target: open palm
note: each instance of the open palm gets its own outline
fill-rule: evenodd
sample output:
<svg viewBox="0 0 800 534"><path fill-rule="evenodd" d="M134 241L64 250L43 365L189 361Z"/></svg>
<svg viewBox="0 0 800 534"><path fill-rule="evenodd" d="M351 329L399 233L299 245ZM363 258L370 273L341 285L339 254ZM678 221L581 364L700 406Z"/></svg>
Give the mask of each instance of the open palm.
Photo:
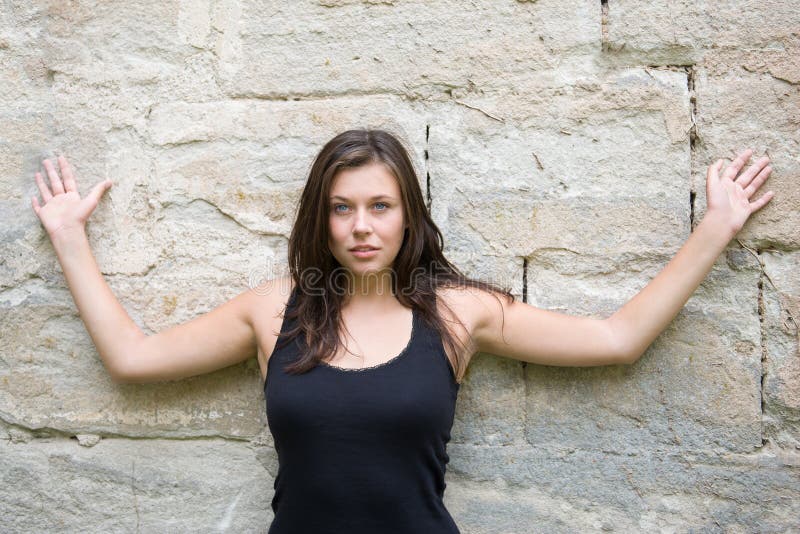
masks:
<svg viewBox="0 0 800 534"><path fill-rule="evenodd" d="M760 158L739 176L737 175L752 154L752 150L748 149L741 153L725 170L723 174L719 175L723 162L722 158L709 167L707 173L706 191L707 195L707 214L711 214L729 225L735 234L742 228L750 215L768 203L774 195L774 191L769 191L758 199L752 202L750 200L772 171L772 167L768 166L770 158L766 156Z"/></svg>
<svg viewBox="0 0 800 534"><path fill-rule="evenodd" d="M59 155L58 160L61 172L60 178L53 164L47 159L43 162L50 184L50 188L44 181L41 173L35 173L35 179L44 205L40 205L36 196L30 197L33 209L51 238L58 233L74 229L84 230L86 221L97 206L101 197L112 184L111 180L105 180L96 184L84 198L80 197L74 176L65 157Z"/></svg>

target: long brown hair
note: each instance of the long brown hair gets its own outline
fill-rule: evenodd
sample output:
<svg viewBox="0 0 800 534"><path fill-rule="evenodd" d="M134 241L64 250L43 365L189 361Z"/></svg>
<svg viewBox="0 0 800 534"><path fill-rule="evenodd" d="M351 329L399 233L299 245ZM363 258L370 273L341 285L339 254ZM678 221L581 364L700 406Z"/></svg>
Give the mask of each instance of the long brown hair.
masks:
<svg viewBox="0 0 800 534"><path fill-rule="evenodd" d="M297 319L296 327L279 336L280 347L304 332L307 350L298 359L284 368L287 373L304 373L334 355L340 343L342 295L335 275L343 269L328 247L330 205L328 201L332 183L338 171L375 162L383 163L398 181L407 225L401 247L394 261L391 277L393 292L400 303L419 311L421 318L438 331L456 359L454 373L459 384L466 371L466 360L457 347L458 340L446 326L436 307L436 288L441 287L473 287L505 295L510 303L515 299L509 290L490 283L468 278L446 259L443 253L443 236L429 215L414 167L402 142L388 131L376 129L356 129L343 132L331 139L316 156L301 196L288 244L289 269L296 291L295 307L285 312L287 320ZM463 328L463 323L453 314Z"/></svg>

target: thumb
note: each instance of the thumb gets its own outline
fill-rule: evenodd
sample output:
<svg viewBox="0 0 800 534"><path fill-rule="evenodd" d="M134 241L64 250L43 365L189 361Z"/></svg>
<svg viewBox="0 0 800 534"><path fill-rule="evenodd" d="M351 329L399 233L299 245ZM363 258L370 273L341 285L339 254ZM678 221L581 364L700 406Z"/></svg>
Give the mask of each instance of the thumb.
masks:
<svg viewBox="0 0 800 534"><path fill-rule="evenodd" d="M718 179L720 178L719 173L724 162L724 159L718 159L715 163L709 166L707 173L707 180Z"/></svg>
<svg viewBox="0 0 800 534"><path fill-rule="evenodd" d="M90 199L94 204L98 203L103 194L112 186L111 180L107 179L95 185L91 190L87 196L87 199Z"/></svg>
<svg viewBox="0 0 800 534"><path fill-rule="evenodd" d="M90 191L82 201L81 204L83 208L82 217L87 218L96 207L105 191L109 189L112 184L111 180L104 180L104 181L97 183Z"/></svg>

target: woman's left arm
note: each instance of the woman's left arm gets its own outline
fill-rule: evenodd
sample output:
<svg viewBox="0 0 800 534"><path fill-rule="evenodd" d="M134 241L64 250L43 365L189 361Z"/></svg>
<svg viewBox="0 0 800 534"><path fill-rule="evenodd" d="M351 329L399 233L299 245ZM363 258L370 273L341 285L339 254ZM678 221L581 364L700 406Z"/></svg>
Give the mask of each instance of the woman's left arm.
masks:
<svg viewBox="0 0 800 534"><path fill-rule="evenodd" d="M711 269L719 255L743 226L750 215L768 203L774 195L773 191L769 191L755 201L750 200L772 171L766 156L759 159L738 177L739 172L753 154L749 148L743 152L719 175L724 160L719 160L708 168L706 185L707 199L707 213L685 243L661 272L644 288L608 319L614 337L630 358L630 363L635 362L675 317Z"/></svg>

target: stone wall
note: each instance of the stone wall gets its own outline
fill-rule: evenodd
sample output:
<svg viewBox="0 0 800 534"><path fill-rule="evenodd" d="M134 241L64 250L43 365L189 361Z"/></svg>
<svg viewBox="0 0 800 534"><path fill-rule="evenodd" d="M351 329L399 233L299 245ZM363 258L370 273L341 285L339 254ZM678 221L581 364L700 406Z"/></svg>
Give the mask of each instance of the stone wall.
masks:
<svg viewBox="0 0 800 534"><path fill-rule="evenodd" d="M215 373L171 383L120 386L111 382L78 315L49 241L29 205L41 159L64 153L74 165L82 193L106 177L115 182L88 223L89 238L104 276L134 321L150 334L188 320L226 301L283 261L295 204L314 155L334 134L351 127L381 127L401 135L412 151L431 212L444 234L448 256L468 274L508 285L519 298L536 306L579 315L610 316L663 268L703 216L706 166L749 147L772 158L774 199L749 221L678 316L635 365L576 368L541 367L487 354L476 355L460 393L452 437L445 502L464 533L553 532L796 532L800 515L800 210L800 4L799 0L639 1L629 0L326 0L289 2L248 0L4 1L0 2L0 212L3 224L0 250L0 532L265 532L271 519L272 484L277 465L255 358Z"/></svg>

